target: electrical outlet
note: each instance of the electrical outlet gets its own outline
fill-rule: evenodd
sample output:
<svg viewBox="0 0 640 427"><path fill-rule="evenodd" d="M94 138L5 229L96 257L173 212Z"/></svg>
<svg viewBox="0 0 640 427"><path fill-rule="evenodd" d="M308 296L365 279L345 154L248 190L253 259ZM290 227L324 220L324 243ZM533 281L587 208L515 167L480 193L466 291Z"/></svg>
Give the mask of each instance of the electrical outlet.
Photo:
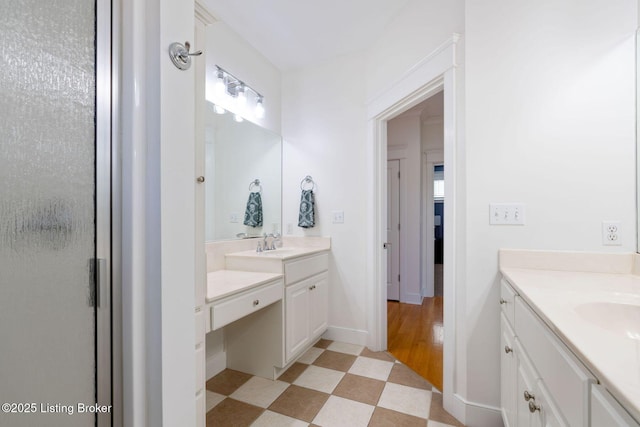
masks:
<svg viewBox="0 0 640 427"><path fill-rule="evenodd" d="M620 221L602 221L602 244L608 246L618 246L622 245L620 238L621 233L620 226Z"/></svg>
<svg viewBox="0 0 640 427"><path fill-rule="evenodd" d="M229 222L232 223L237 223L239 222L240 214L237 212L231 212L229 216Z"/></svg>
<svg viewBox="0 0 640 427"><path fill-rule="evenodd" d="M525 211L524 204L520 203L490 203L490 225L525 225Z"/></svg>

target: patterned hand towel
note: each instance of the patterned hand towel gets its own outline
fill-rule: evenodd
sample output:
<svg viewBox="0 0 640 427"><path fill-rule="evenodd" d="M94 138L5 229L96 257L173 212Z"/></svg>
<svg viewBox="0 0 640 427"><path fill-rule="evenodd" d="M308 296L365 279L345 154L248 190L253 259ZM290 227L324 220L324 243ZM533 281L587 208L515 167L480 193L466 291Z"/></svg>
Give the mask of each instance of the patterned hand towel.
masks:
<svg viewBox="0 0 640 427"><path fill-rule="evenodd" d="M310 228L314 227L315 223L314 202L314 197L313 190L302 190L300 204L299 219L298 226L304 228Z"/></svg>
<svg viewBox="0 0 640 427"><path fill-rule="evenodd" d="M259 192L251 192L248 199L243 223L248 226L255 227L261 227L263 224L263 217L261 196Z"/></svg>

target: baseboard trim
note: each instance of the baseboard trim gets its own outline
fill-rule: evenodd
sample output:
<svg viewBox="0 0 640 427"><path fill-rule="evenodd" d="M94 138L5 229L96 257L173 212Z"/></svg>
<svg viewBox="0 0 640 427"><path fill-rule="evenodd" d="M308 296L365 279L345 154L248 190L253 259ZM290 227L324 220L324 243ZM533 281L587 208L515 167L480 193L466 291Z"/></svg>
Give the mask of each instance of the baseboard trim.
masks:
<svg viewBox="0 0 640 427"><path fill-rule="evenodd" d="M465 426L472 427L488 427L503 426L503 422L501 409L496 407L468 401L457 394L453 394L456 401L454 411L459 414L451 414L457 417ZM455 415L463 415L459 417Z"/></svg>
<svg viewBox="0 0 640 427"><path fill-rule="evenodd" d="M223 351L207 358L206 361L206 369L205 373L207 381L214 376L223 371L226 367L226 352Z"/></svg>
<svg viewBox="0 0 640 427"><path fill-rule="evenodd" d="M410 304L421 305L422 303L422 297L420 294L416 293L405 293L405 294L401 296L401 302Z"/></svg>
<svg viewBox="0 0 640 427"><path fill-rule="evenodd" d="M369 335L367 331L348 328L337 327L333 326L329 326L325 332L322 337L326 339L336 341L352 344L365 346L367 343L368 335Z"/></svg>

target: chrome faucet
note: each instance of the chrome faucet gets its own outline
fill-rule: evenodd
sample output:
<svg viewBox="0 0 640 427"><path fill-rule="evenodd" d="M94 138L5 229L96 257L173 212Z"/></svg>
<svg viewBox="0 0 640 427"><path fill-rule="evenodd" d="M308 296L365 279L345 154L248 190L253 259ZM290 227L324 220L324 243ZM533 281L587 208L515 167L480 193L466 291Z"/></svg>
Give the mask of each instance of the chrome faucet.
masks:
<svg viewBox="0 0 640 427"><path fill-rule="evenodd" d="M272 245L273 249L275 249L281 247L282 247L282 243L281 234L278 232L274 232L273 235L274 240L273 241Z"/></svg>
<svg viewBox="0 0 640 427"><path fill-rule="evenodd" d="M274 240L275 236L274 235L270 233L270 234L265 233L264 236L264 240L263 247L265 251L269 250L273 250L277 248L275 248ZM272 238L271 245L271 247L268 242L268 238Z"/></svg>

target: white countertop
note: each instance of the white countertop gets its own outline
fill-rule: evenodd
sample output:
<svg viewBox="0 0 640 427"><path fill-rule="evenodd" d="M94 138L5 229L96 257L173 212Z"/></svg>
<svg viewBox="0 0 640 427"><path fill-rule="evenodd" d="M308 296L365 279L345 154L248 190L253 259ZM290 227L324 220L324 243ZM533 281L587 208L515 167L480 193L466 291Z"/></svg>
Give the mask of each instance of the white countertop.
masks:
<svg viewBox="0 0 640 427"><path fill-rule="evenodd" d="M522 297L592 372L596 377L627 409L635 418L640 420L640 308L640 277L632 273L610 273L545 270L543 265L532 268L523 268L504 265L501 259L501 272Z"/></svg>
<svg viewBox="0 0 640 427"><path fill-rule="evenodd" d="M268 250L260 252L256 252L256 250L251 250L229 253L224 256L228 257L238 257L258 259L273 258L281 260L288 260L327 251L330 249L326 247L284 247L273 250Z"/></svg>
<svg viewBox="0 0 640 427"><path fill-rule="evenodd" d="M261 285L283 277L282 274L228 270L219 270L207 273L207 289L206 302L210 303L220 299Z"/></svg>

